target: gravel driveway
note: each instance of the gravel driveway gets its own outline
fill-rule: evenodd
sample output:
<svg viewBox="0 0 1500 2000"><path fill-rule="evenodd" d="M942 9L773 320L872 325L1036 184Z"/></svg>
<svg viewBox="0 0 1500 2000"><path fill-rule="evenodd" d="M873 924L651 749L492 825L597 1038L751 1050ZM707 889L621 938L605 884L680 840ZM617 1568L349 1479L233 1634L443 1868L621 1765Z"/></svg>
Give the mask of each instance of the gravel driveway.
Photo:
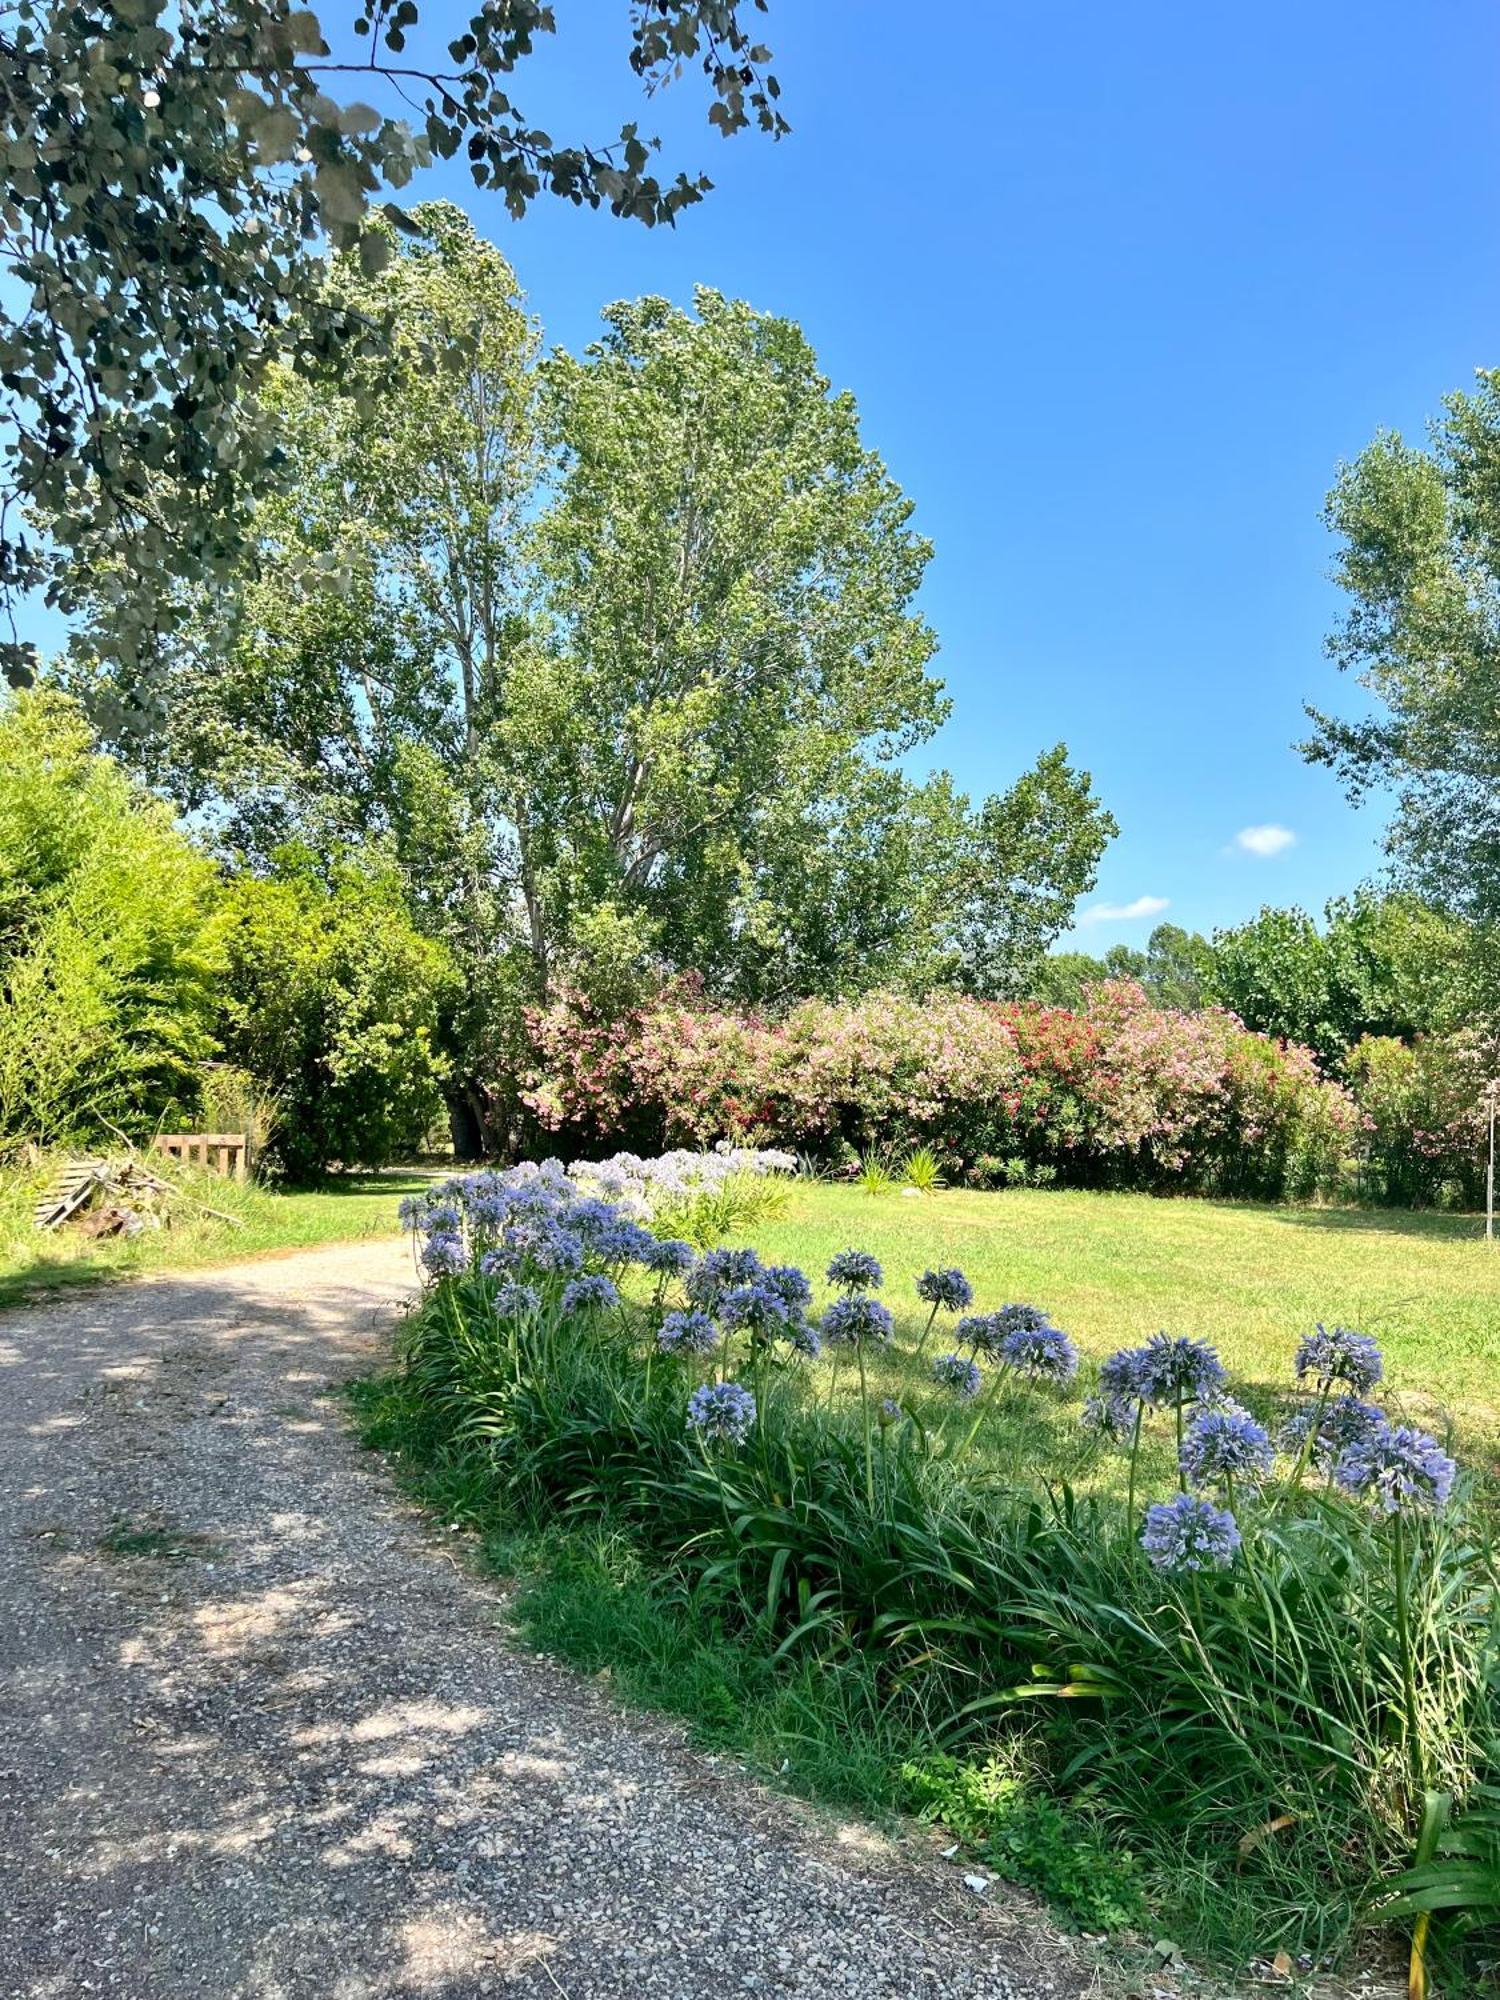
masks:
<svg viewBox="0 0 1500 2000"><path fill-rule="evenodd" d="M371 1365L411 1276L403 1250L349 1246L84 1294L0 1319L0 1992L8 2000L208 1995L293 2000L497 1994L590 2000L739 1995L1073 1997L1085 1982L1076 1958L1032 1907L995 1886L981 1899L919 1841L909 1853L760 1789L735 1769L691 1753L672 1726L619 1711L600 1688L505 1643L498 1594L468 1573L349 1435L331 1383Z"/></svg>

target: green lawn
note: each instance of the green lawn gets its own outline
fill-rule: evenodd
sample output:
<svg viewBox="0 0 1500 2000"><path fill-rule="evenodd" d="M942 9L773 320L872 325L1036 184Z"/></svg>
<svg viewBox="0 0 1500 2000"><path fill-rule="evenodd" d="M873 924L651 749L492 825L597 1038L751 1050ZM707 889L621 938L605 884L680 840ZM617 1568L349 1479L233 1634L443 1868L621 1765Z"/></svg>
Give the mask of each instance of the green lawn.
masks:
<svg viewBox="0 0 1500 2000"><path fill-rule="evenodd" d="M1450 1418L1468 1460L1500 1476L1500 1245L1486 1245L1473 1218L1332 1209L1298 1209L1063 1191L870 1196L846 1187L795 1185L783 1212L747 1235L768 1260L795 1262L818 1280L832 1253L850 1245L871 1250L885 1266L884 1298L898 1315L898 1352L871 1375L871 1394L902 1396L928 1418L943 1410L910 1355L927 1313L914 1296L914 1280L927 1267L958 1265L974 1284L977 1311L1015 1300L1037 1304L1077 1340L1088 1365L1161 1329L1203 1337L1218 1347L1242 1398L1267 1417L1293 1395L1291 1359L1298 1337L1318 1320L1353 1326L1377 1336L1386 1352L1388 1398L1439 1427ZM1030 1393L994 1409L985 1424L999 1460L1013 1455L1084 1485L1116 1483L1118 1459L1099 1459L1079 1438L1077 1389L1070 1394ZM927 1354L941 1352L953 1319L941 1315ZM839 1395L856 1388L846 1367Z"/></svg>
<svg viewBox="0 0 1500 2000"><path fill-rule="evenodd" d="M351 1174L315 1191L275 1191L175 1169L170 1174L203 1203L238 1217L238 1227L203 1215L127 1239L92 1241L66 1228L44 1234L33 1228L33 1205L58 1172L58 1160L33 1168L0 1172L0 1308L65 1286L104 1281L141 1273L231 1261L256 1254L394 1234L400 1197L426 1184L421 1173Z"/></svg>

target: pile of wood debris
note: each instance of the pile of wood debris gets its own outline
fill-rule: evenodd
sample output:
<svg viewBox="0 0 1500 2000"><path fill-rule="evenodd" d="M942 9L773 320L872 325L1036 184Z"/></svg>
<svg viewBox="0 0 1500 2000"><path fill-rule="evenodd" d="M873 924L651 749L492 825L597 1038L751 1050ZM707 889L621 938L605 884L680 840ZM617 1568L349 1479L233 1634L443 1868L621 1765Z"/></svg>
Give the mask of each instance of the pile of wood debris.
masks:
<svg viewBox="0 0 1500 2000"><path fill-rule="evenodd" d="M37 1230L53 1231L66 1227L93 1238L134 1236L144 1230L171 1226L174 1218L202 1214L237 1227L239 1219L203 1204L146 1165L137 1154L111 1158L87 1158L70 1162L38 1203L33 1216Z"/></svg>

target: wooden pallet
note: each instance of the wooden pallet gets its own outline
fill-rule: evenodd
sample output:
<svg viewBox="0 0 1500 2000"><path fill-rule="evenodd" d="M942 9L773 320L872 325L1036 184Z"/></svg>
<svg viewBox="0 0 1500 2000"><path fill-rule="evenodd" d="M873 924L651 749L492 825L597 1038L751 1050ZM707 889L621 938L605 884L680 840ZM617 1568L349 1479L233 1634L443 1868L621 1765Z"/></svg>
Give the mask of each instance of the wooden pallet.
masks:
<svg viewBox="0 0 1500 2000"><path fill-rule="evenodd" d="M38 1230L55 1230L100 1196L130 1205L132 1198L146 1197L148 1202L171 1192L167 1184L138 1160L112 1161L93 1157L69 1162L36 1206L33 1221Z"/></svg>
<svg viewBox="0 0 1500 2000"><path fill-rule="evenodd" d="M37 1229L48 1230L59 1226L90 1198L108 1164L102 1160L86 1159L71 1162L36 1205L34 1212L34 1224Z"/></svg>
<svg viewBox="0 0 1500 2000"><path fill-rule="evenodd" d="M187 1164L200 1166L219 1174L244 1181L248 1173L248 1138L246 1134L157 1134L152 1141L152 1150Z"/></svg>

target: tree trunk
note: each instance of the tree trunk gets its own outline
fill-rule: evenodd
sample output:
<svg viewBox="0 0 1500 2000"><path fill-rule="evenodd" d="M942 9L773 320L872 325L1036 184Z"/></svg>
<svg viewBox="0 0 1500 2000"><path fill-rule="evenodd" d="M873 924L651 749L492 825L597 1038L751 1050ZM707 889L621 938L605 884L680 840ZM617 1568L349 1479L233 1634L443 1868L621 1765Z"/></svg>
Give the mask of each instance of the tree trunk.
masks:
<svg viewBox="0 0 1500 2000"><path fill-rule="evenodd" d="M459 1093L450 1097L448 1103L454 1158L456 1162L473 1163L484 1159L484 1132L476 1101L477 1094L471 1086L463 1086Z"/></svg>

